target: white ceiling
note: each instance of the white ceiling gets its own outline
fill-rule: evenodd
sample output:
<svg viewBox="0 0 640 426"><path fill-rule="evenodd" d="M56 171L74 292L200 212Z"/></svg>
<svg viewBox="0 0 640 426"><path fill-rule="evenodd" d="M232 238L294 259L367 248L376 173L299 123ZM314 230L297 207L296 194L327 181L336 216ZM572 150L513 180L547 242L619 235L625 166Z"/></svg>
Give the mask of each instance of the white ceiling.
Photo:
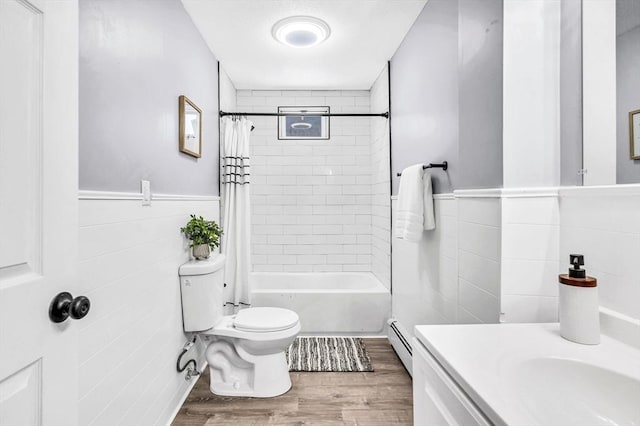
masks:
<svg viewBox="0 0 640 426"><path fill-rule="evenodd" d="M427 0L181 0L185 8L224 69L238 89L369 89L387 62L391 58L422 9ZM319 18L327 22L331 28L331 35L323 44L307 49L296 49L281 44L271 37L271 27L280 19L296 15L307 15Z"/></svg>

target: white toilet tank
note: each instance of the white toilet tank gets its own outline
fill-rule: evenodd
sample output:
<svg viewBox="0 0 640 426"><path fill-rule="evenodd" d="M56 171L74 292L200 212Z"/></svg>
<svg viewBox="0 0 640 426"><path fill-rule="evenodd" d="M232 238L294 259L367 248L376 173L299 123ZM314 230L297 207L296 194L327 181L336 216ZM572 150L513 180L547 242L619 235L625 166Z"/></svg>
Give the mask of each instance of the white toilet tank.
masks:
<svg viewBox="0 0 640 426"><path fill-rule="evenodd" d="M204 260L192 260L180 266L179 270L181 289L183 320L184 331L189 332L201 331L209 329L216 325L223 317L223 298L225 254L218 254Z"/></svg>

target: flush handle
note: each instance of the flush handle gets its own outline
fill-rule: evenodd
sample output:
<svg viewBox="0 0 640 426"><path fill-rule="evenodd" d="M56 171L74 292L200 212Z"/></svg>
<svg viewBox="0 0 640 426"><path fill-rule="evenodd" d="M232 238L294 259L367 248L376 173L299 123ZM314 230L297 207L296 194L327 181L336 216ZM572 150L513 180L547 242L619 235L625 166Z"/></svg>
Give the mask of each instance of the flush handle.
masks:
<svg viewBox="0 0 640 426"><path fill-rule="evenodd" d="M69 317L76 319L84 318L89 312L91 304L89 299L85 296L81 296L74 298L69 292L61 292L51 302L49 309L49 317L53 323L60 323L64 321Z"/></svg>

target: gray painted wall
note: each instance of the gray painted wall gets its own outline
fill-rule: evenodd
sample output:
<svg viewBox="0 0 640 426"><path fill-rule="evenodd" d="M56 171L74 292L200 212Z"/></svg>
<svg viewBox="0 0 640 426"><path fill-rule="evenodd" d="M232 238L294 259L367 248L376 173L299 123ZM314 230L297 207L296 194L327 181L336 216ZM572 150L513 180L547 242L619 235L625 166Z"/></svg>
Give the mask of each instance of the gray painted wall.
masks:
<svg viewBox="0 0 640 426"><path fill-rule="evenodd" d="M502 0L431 0L426 5L391 61L392 160L393 194L397 193L399 181L395 174L406 166L420 162L439 162L446 159L449 163L449 171L434 170L433 175L434 193L443 193L461 189L501 187L503 183L502 160Z"/></svg>
<svg viewBox="0 0 640 426"><path fill-rule="evenodd" d="M427 4L391 60L391 94L392 164L393 194L397 194L399 179L395 174L407 166L418 163L439 162L447 159L450 165L448 172L436 169L433 174L434 193L452 192L459 169L458 158L458 70L457 1L447 0L430 0Z"/></svg>
<svg viewBox="0 0 640 426"><path fill-rule="evenodd" d="M140 192L140 179L150 180L152 193L218 195L218 164L219 160L217 62L187 14L179 0L81 0L80 5L80 107L79 188L85 190ZM203 157L197 159L178 152L178 95L186 95L203 110Z"/></svg>
<svg viewBox="0 0 640 426"><path fill-rule="evenodd" d="M459 0L459 149L456 185L456 189L494 188L503 186L503 153L502 149L503 115L503 0Z"/></svg>
<svg viewBox="0 0 640 426"><path fill-rule="evenodd" d="M580 0L561 2L560 74L560 126L561 148L561 185L566 186L582 185L583 180L578 171L583 168L582 137L582 10Z"/></svg>
<svg viewBox="0 0 640 426"><path fill-rule="evenodd" d="M618 184L640 183L640 160L630 160L629 133L629 123L628 112L640 109L640 26L617 36L616 46L617 98L617 166L616 175Z"/></svg>

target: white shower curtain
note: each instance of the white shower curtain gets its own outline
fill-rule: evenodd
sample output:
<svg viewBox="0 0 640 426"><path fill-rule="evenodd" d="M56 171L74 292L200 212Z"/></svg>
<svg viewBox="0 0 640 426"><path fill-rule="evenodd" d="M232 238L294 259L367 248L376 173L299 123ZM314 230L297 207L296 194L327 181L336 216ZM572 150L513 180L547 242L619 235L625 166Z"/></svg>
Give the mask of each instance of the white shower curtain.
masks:
<svg viewBox="0 0 640 426"><path fill-rule="evenodd" d="M226 256L225 280L226 286L224 293L226 309L227 313L236 312L243 307L250 307L249 271L251 263L250 258L250 173L249 142L252 122L243 117L224 117L222 121L223 128L222 132L223 138L221 146L222 183L224 208L223 213L223 232L221 250Z"/></svg>

